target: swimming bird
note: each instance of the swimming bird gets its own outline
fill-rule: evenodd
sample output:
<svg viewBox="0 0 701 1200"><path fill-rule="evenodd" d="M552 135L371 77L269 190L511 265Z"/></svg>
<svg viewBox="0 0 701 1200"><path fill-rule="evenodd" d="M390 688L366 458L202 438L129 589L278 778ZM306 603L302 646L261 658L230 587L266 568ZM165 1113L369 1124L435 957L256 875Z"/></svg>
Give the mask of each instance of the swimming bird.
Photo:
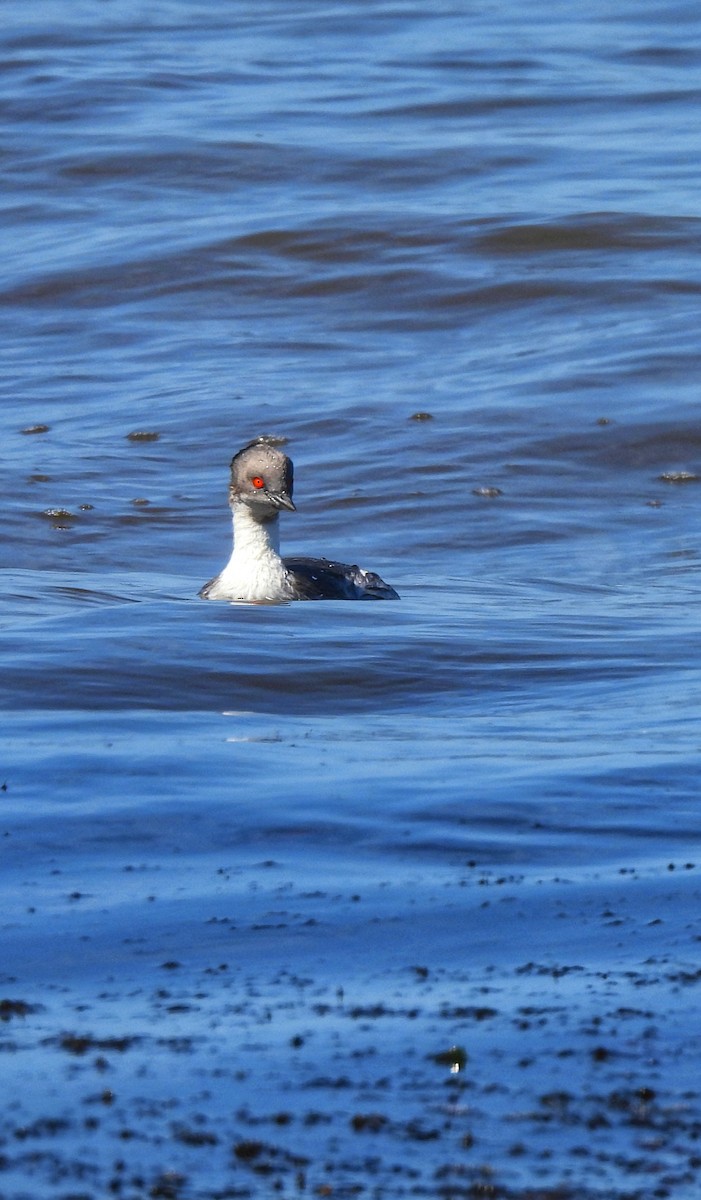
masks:
<svg viewBox="0 0 701 1200"><path fill-rule="evenodd" d="M221 573L202 587L198 595L204 599L259 603L272 603L296 600L340 599L344 600L399 599L397 592L376 574L358 567L321 558L279 556L279 516L281 511L297 511L293 499L293 463L266 437L258 437L245 446L232 459L228 502L232 510L234 542L231 557Z"/></svg>

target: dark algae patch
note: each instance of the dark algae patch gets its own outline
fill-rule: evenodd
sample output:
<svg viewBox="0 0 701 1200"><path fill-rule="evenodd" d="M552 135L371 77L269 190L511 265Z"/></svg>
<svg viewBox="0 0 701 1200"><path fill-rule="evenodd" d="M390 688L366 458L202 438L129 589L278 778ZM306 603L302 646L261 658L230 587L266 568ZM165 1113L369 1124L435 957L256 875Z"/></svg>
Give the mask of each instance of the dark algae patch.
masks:
<svg viewBox="0 0 701 1200"><path fill-rule="evenodd" d="M673 1200L691 1186L701 1163L701 1094L673 1069L683 1060L660 1038L669 986L680 986L669 962L662 981L654 968L648 979L650 1003L635 1006L628 997L644 973L631 982L626 971L592 972L584 964L535 961L511 968L473 972L432 962L430 969L403 968L369 980L350 1003L347 990L309 971L264 973L216 965L169 961L171 987L165 993L157 957L139 983L119 987L113 981L82 1001L90 1016L90 1032L50 1032L73 1006L71 994L42 996L42 1004L7 998L0 1005L5 1021L22 1021L25 1041L12 1052L15 1060L28 1053L39 1066L61 1050L46 1098L19 1094L6 1106L0 1129L0 1193L4 1200L23 1200L31 1177L33 1197L172 1196L182 1200L269 1195L349 1197L544 1200ZM417 988L422 994L420 1010L411 1003ZM116 1013L121 1027L107 1030Z"/></svg>
<svg viewBox="0 0 701 1200"><path fill-rule="evenodd" d="M94 1051L109 1051L121 1054L132 1048L137 1043L138 1039L133 1037L95 1037L91 1035L78 1035L71 1033L61 1034L57 1039L51 1039L61 1049L72 1055L81 1056Z"/></svg>
<svg viewBox="0 0 701 1200"><path fill-rule="evenodd" d="M14 999L4 998L0 1000L0 1021L8 1022L14 1018L23 1018L33 1013L39 1012L42 1006L32 1004L27 1001L19 999Z"/></svg>

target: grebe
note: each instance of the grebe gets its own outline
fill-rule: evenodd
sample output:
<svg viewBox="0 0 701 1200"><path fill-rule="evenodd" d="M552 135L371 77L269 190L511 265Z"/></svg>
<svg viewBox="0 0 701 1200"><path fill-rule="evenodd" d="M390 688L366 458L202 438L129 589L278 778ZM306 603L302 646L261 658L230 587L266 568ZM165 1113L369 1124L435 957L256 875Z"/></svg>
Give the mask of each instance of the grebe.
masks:
<svg viewBox="0 0 701 1200"><path fill-rule="evenodd" d="M399 599L397 592L376 574L352 565L311 557L281 557L279 551L279 515L282 510L296 511L293 501L293 466L291 460L265 437L250 442L235 455L231 463L229 501L233 516L234 542L231 557L221 573L202 587L199 594L203 599L259 603L271 603L298 600L339 599L344 600Z"/></svg>

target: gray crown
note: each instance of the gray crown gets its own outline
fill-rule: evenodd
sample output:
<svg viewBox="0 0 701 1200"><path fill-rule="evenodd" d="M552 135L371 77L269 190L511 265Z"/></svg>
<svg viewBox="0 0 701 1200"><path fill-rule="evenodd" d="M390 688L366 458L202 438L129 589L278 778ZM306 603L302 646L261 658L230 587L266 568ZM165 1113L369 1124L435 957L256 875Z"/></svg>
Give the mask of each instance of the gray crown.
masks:
<svg viewBox="0 0 701 1200"><path fill-rule="evenodd" d="M229 491L229 500L231 505L244 503L260 516L271 515L283 509L294 511L295 507L292 499L293 489L293 466L291 460L265 438L258 438L251 442L235 455L231 463L231 475Z"/></svg>

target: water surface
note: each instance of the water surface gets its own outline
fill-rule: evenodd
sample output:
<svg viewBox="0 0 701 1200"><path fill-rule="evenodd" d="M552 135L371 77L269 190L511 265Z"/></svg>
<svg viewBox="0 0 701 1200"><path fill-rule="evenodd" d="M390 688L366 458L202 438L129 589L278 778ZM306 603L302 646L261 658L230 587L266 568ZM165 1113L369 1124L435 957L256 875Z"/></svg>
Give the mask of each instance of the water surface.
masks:
<svg viewBox="0 0 701 1200"><path fill-rule="evenodd" d="M698 1195L699 635L698 111L701 20L695 6L589 0L583 7L390 3L216 5L164 0L152 6L7 2L3 11L3 269L0 281L4 492L0 611L3 644L2 921L0 1190L4 1200L325 1195L690 1200ZM199 602L196 591L228 557L227 466L234 451L258 433L280 435L295 463L298 511L282 518L285 548L362 563L398 588L401 604L296 604L263 608Z"/></svg>

